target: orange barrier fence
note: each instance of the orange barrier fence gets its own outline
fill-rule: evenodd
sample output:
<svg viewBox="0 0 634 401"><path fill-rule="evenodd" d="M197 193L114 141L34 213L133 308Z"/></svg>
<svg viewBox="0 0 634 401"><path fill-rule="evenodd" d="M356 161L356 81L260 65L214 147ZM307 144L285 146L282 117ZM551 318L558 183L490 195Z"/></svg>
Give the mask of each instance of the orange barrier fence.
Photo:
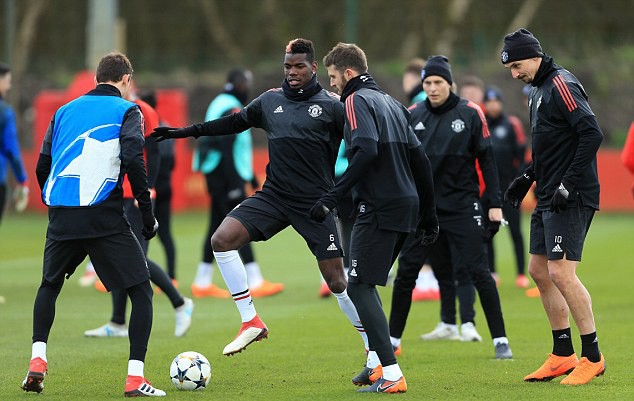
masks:
<svg viewBox="0 0 634 401"><path fill-rule="evenodd" d="M33 210L46 210L40 199L40 193L35 175L35 167L43 137L53 114L60 106L94 87L93 73L85 71L77 74L73 82L66 91L43 91L36 98L34 104L35 111L33 149L23 149L24 162L29 176L30 196L29 208ZM598 165L601 188L601 211L634 211L634 201L631 190L632 177L623 165L620 156L620 150L604 149L598 153ZM193 140L175 140L176 164L172 179L173 191L173 209L177 211L206 208L209 201L203 175L191 172L191 162L192 150L195 144ZM172 126L184 126L190 122L187 116L188 102L186 94L181 89L159 89L157 93L157 110L163 121ZM254 169L260 180L260 184L264 182L266 165L269 161L266 149L254 149ZM531 193L522 205L523 210L531 210L535 203Z"/></svg>

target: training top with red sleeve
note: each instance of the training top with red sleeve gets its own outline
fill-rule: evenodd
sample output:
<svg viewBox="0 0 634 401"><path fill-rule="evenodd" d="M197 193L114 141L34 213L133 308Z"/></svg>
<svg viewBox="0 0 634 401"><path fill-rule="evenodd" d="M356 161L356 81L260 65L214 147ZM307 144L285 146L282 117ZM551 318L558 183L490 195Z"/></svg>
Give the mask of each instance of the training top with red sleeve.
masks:
<svg viewBox="0 0 634 401"><path fill-rule="evenodd" d="M158 114L149 104L139 99L132 101L139 106L143 119L143 124L145 140L144 149L144 156L146 164L148 181L148 188L153 188L155 187L159 169L160 157L159 149L155 139L150 137L155 128L159 126L159 119ZM126 173L123 184L123 198L135 198Z"/></svg>
<svg viewBox="0 0 634 401"><path fill-rule="evenodd" d="M554 63L551 57L545 55L533 81L529 97L529 105L532 146L532 164L524 171L536 181L537 210L545 210L549 208L555 191L562 183L569 192L569 202L575 202L579 195L584 205L598 209L600 185L598 179L596 155L604 136L588 103L588 97L583 87L574 75Z"/></svg>
<svg viewBox="0 0 634 401"><path fill-rule="evenodd" d="M412 128L420 140L432 166L436 209L440 211L450 212L471 207L480 197L478 175L476 169L476 160L478 161L486 186L486 195L490 202L489 207L501 207L501 198L497 171L488 128L482 109L474 103L450 93L449 97L443 105L433 108L427 99L410 107Z"/></svg>
<svg viewBox="0 0 634 401"><path fill-rule="evenodd" d="M414 134L409 124L409 114L406 108L392 97L380 90L369 73L365 73L352 78L346 85L341 99L345 101L345 122L344 137L349 156L349 165L330 194L322 199L328 204L331 197L339 201L350 188L355 205L366 204L372 207L378 219L378 224L381 229L406 233L414 231L419 214L430 210L433 206L431 182L431 173L427 179L421 170L426 159L419 141ZM425 184L429 184L428 190L424 189Z"/></svg>

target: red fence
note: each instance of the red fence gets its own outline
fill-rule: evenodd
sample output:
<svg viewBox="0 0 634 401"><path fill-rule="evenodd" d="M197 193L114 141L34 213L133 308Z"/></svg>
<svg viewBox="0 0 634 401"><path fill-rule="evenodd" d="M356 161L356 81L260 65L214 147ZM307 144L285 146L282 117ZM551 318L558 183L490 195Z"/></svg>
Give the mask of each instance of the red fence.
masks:
<svg viewBox="0 0 634 401"><path fill-rule="evenodd" d="M86 92L94 86L93 73L81 72L67 91L43 91L36 98L34 104L35 112L33 149L23 149L25 166L30 177L30 197L29 208L33 210L46 210L40 199L40 192L35 177L35 167L41 142L51 118L56 110L66 102ZM634 200L630 189L633 178L622 164L619 150L601 150L598 155L598 166L601 185L601 210L606 211L634 211ZM208 201L203 175L191 172L191 151L194 144L193 140L176 140L176 165L173 177L173 207L175 211L200 208L206 208ZM157 90L157 110L162 120L173 126L184 126L190 122L187 116L188 102L185 92L178 89ZM265 167L268 162L268 155L265 149L256 149L254 153L254 167L261 183L264 181ZM530 198L522 204L524 209L531 209L535 201Z"/></svg>

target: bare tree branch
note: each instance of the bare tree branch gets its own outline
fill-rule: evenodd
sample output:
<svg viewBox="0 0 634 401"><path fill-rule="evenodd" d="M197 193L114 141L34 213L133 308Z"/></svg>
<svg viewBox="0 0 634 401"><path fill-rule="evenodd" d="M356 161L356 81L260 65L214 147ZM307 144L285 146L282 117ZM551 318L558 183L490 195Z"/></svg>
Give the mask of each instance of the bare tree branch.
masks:
<svg viewBox="0 0 634 401"><path fill-rule="evenodd" d="M225 27L224 22L220 15L217 0L199 0L199 3L204 14L208 22L207 25L211 38L221 49L227 59L233 63L237 63L239 61L241 53L239 50L239 46L234 42L231 36L227 31Z"/></svg>
<svg viewBox="0 0 634 401"><path fill-rule="evenodd" d="M443 54L451 58L453 51L453 47L464 19L473 0L452 0L452 1L448 9L448 21L443 32L442 32L436 45L436 50L437 54Z"/></svg>
<svg viewBox="0 0 634 401"><path fill-rule="evenodd" d="M514 18L509 25L506 32L511 32L522 27L527 27L535 15L543 0L525 0L521 7L516 14Z"/></svg>

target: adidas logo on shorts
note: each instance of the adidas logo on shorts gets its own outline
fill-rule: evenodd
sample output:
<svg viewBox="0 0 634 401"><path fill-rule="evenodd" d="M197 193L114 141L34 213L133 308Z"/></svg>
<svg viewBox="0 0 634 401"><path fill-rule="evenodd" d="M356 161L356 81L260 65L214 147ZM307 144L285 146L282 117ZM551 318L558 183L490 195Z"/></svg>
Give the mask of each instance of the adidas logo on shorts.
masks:
<svg viewBox="0 0 634 401"><path fill-rule="evenodd" d="M327 251L337 251L338 249L334 243L330 243L332 244L329 247L328 245Z"/></svg>
<svg viewBox="0 0 634 401"><path fill-rule="evenodd" d="M563 251L559 244L556 244L552 250L552 252L556 252L559 253L563 252Z"/></svg>

